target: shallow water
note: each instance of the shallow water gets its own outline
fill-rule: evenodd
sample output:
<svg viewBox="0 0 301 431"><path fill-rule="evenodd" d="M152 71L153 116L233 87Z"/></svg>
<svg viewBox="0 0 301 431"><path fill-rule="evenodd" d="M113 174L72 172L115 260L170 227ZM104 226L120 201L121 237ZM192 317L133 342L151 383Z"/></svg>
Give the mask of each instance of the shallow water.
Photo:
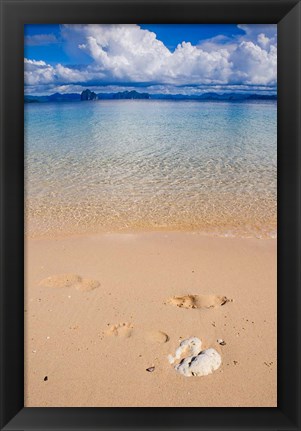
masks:
<svg viewBox="0 0 301 431"><path fill-rule="evenodd" d="M30 104L25 104L25 188L26 232L31 236L84 233L89 232L145 230L193 230L222 235L272 237L276 236L277 140L276 132L277 106L275 102L236 102L146 101L122 100L89 102Z"/></svg>

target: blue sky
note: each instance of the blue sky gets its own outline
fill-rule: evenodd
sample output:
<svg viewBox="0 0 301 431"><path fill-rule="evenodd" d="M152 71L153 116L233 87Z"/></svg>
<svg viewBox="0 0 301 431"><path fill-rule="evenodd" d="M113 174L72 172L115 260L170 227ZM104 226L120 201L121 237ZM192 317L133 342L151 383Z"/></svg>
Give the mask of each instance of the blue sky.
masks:
<svg viewBox="0 0 301 431"><path fill-rule="evenodd" d="M205 91L225 92L230 91L245 91L275 93L277 81L277 25L164 24L142 25L36 25L25 25L24 31L25 77L25 94L49 94L55 92L80 92L86 87L98 92L120 91L135 88L152 93L169 93L200 94Z"/></svg>

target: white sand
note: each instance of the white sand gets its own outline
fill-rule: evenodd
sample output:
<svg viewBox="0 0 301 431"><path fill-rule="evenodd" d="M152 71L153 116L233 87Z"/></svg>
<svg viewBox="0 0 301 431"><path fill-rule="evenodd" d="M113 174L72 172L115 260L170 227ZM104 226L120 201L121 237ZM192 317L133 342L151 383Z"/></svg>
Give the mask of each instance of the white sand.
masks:
<svg viewBox="0 0 301 431"><path fill-rule="evenodd" d="M190 233L164 233L114 234L58 239L28 240L26 244L25 341L25 406L276 406L276 374L277 370L276 343L276 240L218 238ZM201 338L203 349L214 348L222 357L222 365L209 376L187 378L177 373L167 359L168 354L175 352L181 341L192 336ZM170 303L171 298L188 297L184 302L188 307ZM221 305L223 296L234 301ZM224 340L225 345L220 345L216 340Z"/></svg>

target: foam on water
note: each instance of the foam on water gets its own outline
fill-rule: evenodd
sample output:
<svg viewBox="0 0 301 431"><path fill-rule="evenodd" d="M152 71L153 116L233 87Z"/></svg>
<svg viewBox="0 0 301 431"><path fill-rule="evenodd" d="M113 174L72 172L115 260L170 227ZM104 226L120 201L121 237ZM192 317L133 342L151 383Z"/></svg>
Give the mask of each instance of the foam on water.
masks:
<svg viewBox="0 0 301 431"><path fill-rule="evenodd" d="M148 230L192 230L227 236L274 237L276 230L277 148L276 141L276 104L271 102L233 103L145 101L100 101L93 103L67 103L31 104L25 105L25 188L26 230L29 235L54 235L58 233L73 233Z"/></svg>

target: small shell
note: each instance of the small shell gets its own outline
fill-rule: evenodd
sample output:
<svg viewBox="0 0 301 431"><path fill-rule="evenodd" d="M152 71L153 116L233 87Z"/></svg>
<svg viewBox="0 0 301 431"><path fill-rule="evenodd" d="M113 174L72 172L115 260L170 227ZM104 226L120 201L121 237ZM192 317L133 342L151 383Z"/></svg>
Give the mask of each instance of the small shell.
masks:
<svg viewBox="0 0 301 431"><path fill-rule="evenodd" d="M155 369L155 367L153 366L148 368L147 367L146 371L151 372L153 372Z"/></svg>

